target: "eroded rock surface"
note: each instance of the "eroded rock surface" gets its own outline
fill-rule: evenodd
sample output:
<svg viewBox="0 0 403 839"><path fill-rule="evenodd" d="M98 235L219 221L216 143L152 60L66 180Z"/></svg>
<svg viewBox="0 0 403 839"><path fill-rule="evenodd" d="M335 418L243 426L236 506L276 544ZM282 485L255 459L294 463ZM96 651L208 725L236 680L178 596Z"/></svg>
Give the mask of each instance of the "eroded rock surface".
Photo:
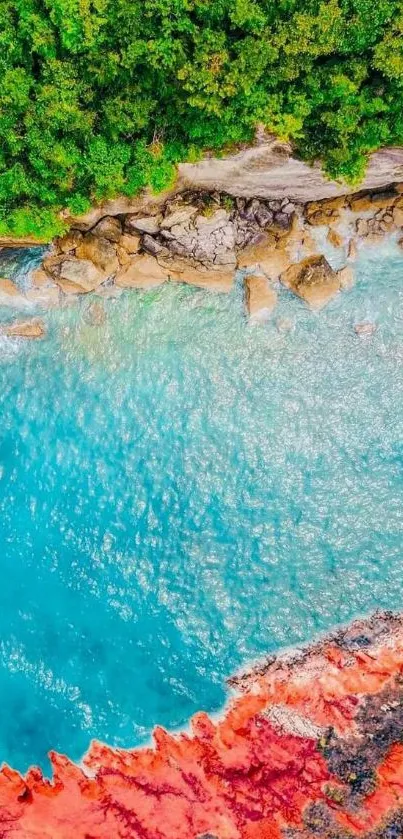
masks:
<svg viewBox="0 0 403 839"><path fill-rule="evenodd" d="M208 157L194 164L184 163L179 166L180 181L185 187L196 190L222 191L234 196L255 197L266 199L282 199L286 197L292 201L305 202L346 195L352 191L350 185L329 180L324 174L319 164L312 166L292 156L291 147L274 139L273 141L250 147L218 159ZM391 183L403 181L403 148L386 148L370 156L365 178L355 191L380 189Z"/></svg>

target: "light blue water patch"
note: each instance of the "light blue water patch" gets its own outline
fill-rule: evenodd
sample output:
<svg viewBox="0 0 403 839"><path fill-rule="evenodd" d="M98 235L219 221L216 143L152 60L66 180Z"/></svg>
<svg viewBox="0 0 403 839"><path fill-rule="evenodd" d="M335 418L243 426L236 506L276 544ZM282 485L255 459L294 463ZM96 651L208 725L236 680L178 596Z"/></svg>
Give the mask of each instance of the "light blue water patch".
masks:
<svg viewBox="0 0 403 839"><path fill-rule="evenodd" d="M42 343L1 340L0 531L0 758L23 770L34 761L46 767L46 753L50 746L78 759L93 736L122 747L144 742L156 722L171 728L183 724L196 709L216 710L225 701L224 678L251 658L304 640L360 612L403 606L402 541L403 513L403 259L396 247L361 256L355 289L339 297L318 315L284 290L269 326L251 328L244 319L239 295L217 296L173 284L145 294L130 293L105 302L106 324L94 327L88 320L88 301L47 315L48 337ZM353 323L369 319L377 324L375 336L365 340L354 335Z"/></svg>

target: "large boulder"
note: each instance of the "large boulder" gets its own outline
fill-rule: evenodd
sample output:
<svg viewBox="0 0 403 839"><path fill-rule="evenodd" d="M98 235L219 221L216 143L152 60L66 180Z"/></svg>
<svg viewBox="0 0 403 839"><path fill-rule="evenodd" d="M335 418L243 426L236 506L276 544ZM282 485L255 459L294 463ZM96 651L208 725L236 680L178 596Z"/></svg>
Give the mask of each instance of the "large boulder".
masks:
<svg viewBox="0 0 403 839"><path fill-rule="evenodd" d="M133 254L138 252L140 248L141 238L139 234L131 234L125 233L120 237L119 242L119 246L123 249L129 254Z"/></svg>
<svg viewBox="0 0 403 839"><path fill-rule="evenodd" d="M54 284L49 274L42 268L38 268L33 271L30 276L32 287L35 289L40 289Z"/></svg>
<svg viewBox="0 0 403 839"><path fill-rule="evenodd" d="M296 264L290 266L281 276L281 282L288 288L301 298L313 309L319 309L326 305L340 290L340 277L331 267L324 256L311 256Z"/></svg>
<svg viewBox="0 0 403 839"><path fill-rule="evenodd" d="M143 254L134 256L129 265L122 267L115 276L115 282L118 287L123 288L127 288L148 289L160 285L168 280L168 273L166 269L160 266L156 259L152 256L147 254Z"/></svg>
<svg viewBox="0 0 403 839"><path fill-rule="evenodd" d="M147 216L139 218L130 214L125 217L125 228L128 233L146 233L150 235L156 235L160 229L160 221L159 217Z"/></svg>
<svg viewBox="0 0 403 839"><path fill-rule="evenodd" d="M37 339L41 338L45 335L46 331L43 323L35 318L31 320L23 321L16 321L5 326L2 333L9 337Z"/></svg>
<svg viewBox="0 0 403 839"><path fill-rule="evenodd" d="M245 300L247 309L251 322L263 322L267 321L276 305L277 299L277 295L274 289L270 286L266 277L261 275L250 275L245 278Z"/></svg>
<svg viewBox="0 0 403 839"><path fill-rule="evenodd" d="M105 274L96 267L93 262L87 259L68 259L63 261L60 267L60 272L58 276L55 276L55 281L66 294L84 294L95 290L104 282L106 278Z"/></svg>
<svg viewBox="0 0 403 839"><path fill-rule="evenodd" d="M109 240L95 235L91 232L86 235L80 245L76 250L76 257L81 260L89 260L99 269L104 272L107 277L112 275L119 269L119 263L116 248Z"/></svg>
<svg viewBox="0 0 403 839"><path fill-rule="evenodd" d="M72 252L80 245L83 238L83 234L79 230L71 229L66 234L61 237L59 237L55 240L55 244L59 252L64 253L68 253Z"/></svg>
<svg viewBox="0 0 403 839"><path fill-rule="evenodd" d="M26 293L26 299L30 302L41 308L46 309L55 307L60 304L60 288L56 285L50 285L39 288L35 288L29 289Z"/></svg>
<svg viewBox="0 0 403 839"><path fill-rule="evenodd" d="M118 218L111 216L106 216L101 219L91 231L93 235L107 240L114 243L118 243L122 233L122 228L120 220Z"/></svg>

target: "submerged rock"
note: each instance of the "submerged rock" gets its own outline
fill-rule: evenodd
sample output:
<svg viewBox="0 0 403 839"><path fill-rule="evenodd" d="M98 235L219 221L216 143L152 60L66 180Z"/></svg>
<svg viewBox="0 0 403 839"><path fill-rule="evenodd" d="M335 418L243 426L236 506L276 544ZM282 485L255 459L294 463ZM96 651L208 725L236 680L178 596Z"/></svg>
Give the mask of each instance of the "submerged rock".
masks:
<svg viewBox="0 0 403 839"><path fill-rule="evenodd" d="M372 322L366 321L367 322L362 322L354 325L354 330L357 335L361 337L370 337L375 333L376 329L376 325Z"/></svg>
<svg viewBox="0 0 403 839"><path fill-rule="evenodd" d="M92 301L84 313L83 317L88 324L92 326L99 326L104 324L106 320L106 314L105 309L101 301Z"/></svg>
<svg viewBox="0 0 403 839"><path fill-rule="evenodd" d="M29 289L26 293L26 299L31 303L45 309L56 307L60 304L60 288L56 285L52 284L38 288Z"/></svg>
<svg viewBox="0 0 403 839"><path fill-rule="evenodd" d="M281 282L288 288L301 298L313 309L319 309L326 305L340 290L340 277L331 267L324 256L313 256L305 259L295 265L290 266L281 276Z"/></svg>
<svg viewBox="0 0 403 839"><path fill-rule="evenodd" d="M36 339L42 338L47 333L44 325L41 321L34 319L30 320L22 321L16 321L4 327L3 332L7 337L12 337Z"/></svg>

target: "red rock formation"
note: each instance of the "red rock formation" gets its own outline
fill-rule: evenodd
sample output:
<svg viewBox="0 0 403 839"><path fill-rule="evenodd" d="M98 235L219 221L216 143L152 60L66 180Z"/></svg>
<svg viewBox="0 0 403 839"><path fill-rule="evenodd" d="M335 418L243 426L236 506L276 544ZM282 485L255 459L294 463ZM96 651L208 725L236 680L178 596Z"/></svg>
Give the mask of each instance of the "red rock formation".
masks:
<svg viewBox="0 0 403 839"><path fill-rule="evenodd" d="M53 781L44 779L39 769L31 769L25 777L4 766L0 773L0 839L221 839L353 839L397 839L403 835L403 618L380 614L295 655L282 655L231 682L239 693L216 724L203 713L196 714L191 723L192 733L172 736L158 727L154 733L155 747L130 751L116 750L93 742L81 769L65 757L52 753Z"/></svg>

